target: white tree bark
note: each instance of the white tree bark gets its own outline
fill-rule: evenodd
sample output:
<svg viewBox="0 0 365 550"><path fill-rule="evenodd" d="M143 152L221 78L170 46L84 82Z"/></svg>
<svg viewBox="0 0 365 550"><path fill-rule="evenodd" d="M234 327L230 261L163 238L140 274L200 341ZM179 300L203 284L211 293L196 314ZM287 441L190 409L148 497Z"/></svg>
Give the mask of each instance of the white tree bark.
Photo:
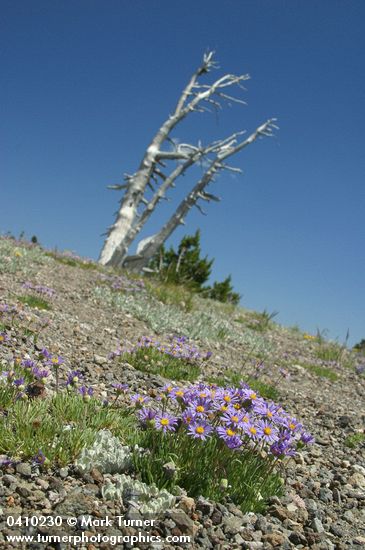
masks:
<svg viewBox="0 0 365 550"><path fill-rule="evenodd" d="M131 270L140 271L147 266L150 260L179 225L184 223L185 217L193 206L199 206L197 202L200 199L208 201L220 199L206 192L206 188L218 172L225 169L231 169L231 167L226 165L224 161L254 142L258 138L262 136L272 136L273 129L277 128L274 123L276 119L270 119L254 131L250 136L240 143L231 139L228 144L222 146L215 158L211 161L210 165L202 177L197 183L187 197L183 199L174 213L168 221L162 228L159 233L150 238L139 254L134 256L126 257L124 263L125 267Z"/></svg>
<svg viewBox="0 0 365 550"><path fill-rule="evenodd" d="M202 193L217 171L231 168L224 165L223 160L241 149L244 145L236 146L236 138L241 132L205 147L188 144L175 145L172 150L163 150L162 147L166 141L171 142L170 133L186 116L195 111L203 112L209 110L206 105L221 108L221 100L245 103L227 94L226 89L234 85L241 86L242 82L248 79L248 75L239 76L228 74L208 85L198 83L198 78L217 66L213 58L213 51L204 56L202 64L193 75L180 96L174 112L162 125L148 146L138 170L135 174L125 176L126 184L110 186L114 189L126 189L113 225L109 229L98 261L104 265L120 265L131 262L131 258L126 261L128 249L161 200L166 198L166 193L170 187L174 186L175 180L203 158L209 159L209 169L179 207L171 219L162 229L138 254L139 265L146 266L153 250L161 245L165 239L161 241L164 235L169 236L177 225L181 223L186 213L194 204L200 208L196 201L200 198L207 200L214 199L212 195ZM180 161L169 174L165 173L166 163ZM152 198L148 199L146 195L150 188L153 192ZM139 213L140 207L145 208Z"/></svg>

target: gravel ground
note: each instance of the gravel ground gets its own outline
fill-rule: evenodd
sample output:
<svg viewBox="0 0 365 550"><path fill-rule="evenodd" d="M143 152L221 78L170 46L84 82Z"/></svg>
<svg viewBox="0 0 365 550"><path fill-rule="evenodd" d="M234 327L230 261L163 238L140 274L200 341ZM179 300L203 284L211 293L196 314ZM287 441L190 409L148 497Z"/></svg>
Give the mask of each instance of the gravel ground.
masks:
<svg viewBox="0 0 365 550"><path fill-rule="evenodd" d="M297 417L316 438L316 443L289 461L285 469L285 494L282 498L273 497L265 514L243 513L231 503L219 504L200 498L195 500L184 494L179 496L174 507L162 513L145 535L189 535L192 541L187 545L171 544L155 545L141 542L132 547L142 549L149 548L280 549L303 548L336 550L365 547L365 466L364 445L350 448L344 444L349 435L364 432L365 416L365 379L352 368L336 362L330 365L337 376L337 380L331 380L303 367L303 363L324 365L315 355L316 343L305 339L300 332L272 325L264 335L273 346L265 361L267 379L277 380L280 402L285 409ZM106 398L112 382L126 382L137 391L160 387L166 381L159 376L142 373L129 366L108 359L109 353L117 348L120 342L134 344L141 335L155 335L147 323L134 317L124 309L110 306L95 293L96 286L100 285L100 273L95 269L80 269L48 258L32 265L20 261L18 269L13 273L1 266L8 265L0 255L0 304L15 305L36 322L47 317L51 322L42 332L36 345L25 338L16 340L16 348L21 356L28 352L30 345L39 350L44 346L66 358L67 366L81 370L99 397ZM107 535L137 534L142 530L131 527L102 526L82 527L83 517L103 518L121 516L136 518L130 502L110 501L102 498L101 489L110 475L95 469L88 474L81 475L72 464L60 469L40 469L27 461L0 469L0 548L73 548L64 543L51 545L42 543L16 544L12 546L5 538L8 534L61 534L57 527L7 527L6 516L57 515L78 517L77 526L61 528L63 533L103 533ZM241 368L247 355L247 346L227 340L197 343L214 353L204 369L204 376L224 376L226 368ZM52 310L44 312L21 305L16 297L24 294L23 283L28 280L54 288L57 294L51 299ZM101 542L77 548L113 548L110 544ZM284 365L289 377L280 376L280 370ZM7 359L4 347L0 352L0 359ZM117 548L132 548L126 542ZM363 356L356 360L355 365L365 361ZM238 313L232 312L232 324Z"/></svg>

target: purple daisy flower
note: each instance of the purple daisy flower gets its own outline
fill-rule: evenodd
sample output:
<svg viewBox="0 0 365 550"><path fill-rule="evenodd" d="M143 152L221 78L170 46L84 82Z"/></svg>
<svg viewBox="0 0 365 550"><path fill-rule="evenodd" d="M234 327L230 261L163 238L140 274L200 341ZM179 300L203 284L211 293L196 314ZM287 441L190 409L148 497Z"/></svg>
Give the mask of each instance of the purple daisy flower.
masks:
<svg viewBox="0 0 365 550"><path fill-rule="evenodd" d="M60 356L58 355L51 355L47 362L47 364L56 368L60 366L60 365L64 363L64 359Z"/></svg>
<svg viewBox="0 0 365 550"><path fill-rule="evenodd" d="M191 404L191 408L195 411L196 414L201 415L205 415L211 412L212 410L212 403L210 399L208 398L200 398Z"/></svg>
<svg viewBox="0 0 365 550"><path fill-rule="evenodd" d="M278 436L278 429L267 421L263 421L258 425L259 429L259 432L263 440L269 444L273 444L276 440Z"/></svg>
<svg viewBox="0 0 365 550"><path fill-rule="evenodd" d="M47 349L48 348L43 348L40 353L41 356L45 359L51 359L52 355Z"/></svg>
<svg viewBox="0 0 365 550"><path fill-rule="evenodd" d="M212 426L210 425L206 422L197 420L198 421L193 422L189 425L187 433L193 437L198 439L205 440L210 434L213 430Z"/></svg>
<svg viewBox="0 0 365 550"><path fill-rule="evenodd" d="M112 386L116 390L116 394L119 395L120 395L127 392L129 388L128 384L117 383L113 383Z"/></svg>
<svg viewBox="0 0 365 550"><path fill-rule="evenodd" d="M82 373L78 370L74 370L70 372L67 374L66 386L76 386L83 378L83 377Z"/></svg>
<svg viewBox="0 0 365 550"><path fill-rule="evenodd" d="M229 425L235 429L241 425L243 416L242 413L238 412L235 410L230 409L226 412L223 415L221 419L222 422Z"/></svg>
<svg viewBox="0 0 365 550"><path fill-rule="evenodd" d="M46 383L47 379L50 375L50 371L49 371L46 369L41 369L37 367L33 367L32 372L35 378L40 381L44 384Z"/></svg>
<svg viewBox="0 0 365 550"><path fill-rule="evenodd" d="M162 430L165 434L168 431L175 431L178 420L177 418L167 413L160 413L155 416L155 425L158 430Z"/></svg>
<svg viewBox="0 0 365 550"><path fill-rule="evenodd" d="M191 425L189 424L193 423L197 415L196 414L195 410L188 408L187 410L186 408L181 417L181 418L184 424Z"/></svg>
<svg viewBox="0 0 365 550"><path fill-rule="evenodd" d="M314 443L315 441L314 437L309 433L303 431L301 434L300 441L306 445L309 445Z"/></svg>
<svg viewBox="0 0 365 550"><path fill-rule="evenodd" d="M216 431L220 438L227 442L230 439L237 437L237 431L228 426L222 427L224 426L220 426L216 428Z"/></svg>
<svg viewBox="0 0 365 550"><path fill-rule="evenodd" d="M239 436L234 436L225 440L225 442L228 448L235 450L241 447L243 443Z"/></svg>
<svg viewBox="0 0 365 550"><path fill-rule="evenodd" d="M301 424L293 417L288 417L284 419L284 426L292 433L296 433L300 430L302 429L302 424Z"/></svg>
<svg viewBox="0 0 365 550"><path fill-rule="evenodd" d="M260 428L257 424L253 424L255 423L251 421L244 425L244 431L245 433L250 439L255 440L259 439L262 434Z"/></svg>
<svg viewBox="0 0 365 550"><path fill-rule="evenodd" d="M130 397L132 403L137 406L141 406L149 401L149 397L137 393L133 395Z"/></svg>
<svg viewBox="0 0 365 550"><path fill-rule="evenodd" d="M87 387L83 385L78 390L79 394L80 393L84 400L89 400L93 395L93 390L91 387L87 388Z"/></svg>
<svg viewBox="0 0 365 550"><path fill-rule="evenodd" d="M13 383L19 390L23 390L25 387L25 381L23 377L16 379L13 382Z"/></svg>
<svg viewBox="0 0 365 550"><path fill-rule="evenodd" d="M154 421L155 418L157 413L152 409L144 407L137 412L137 414L142 424L145 425Z"/></svg>
<svg viewBox="0 0 365 550"><path fill-rule="evenodd" d="M239 396L236 391L235 389L227 388L228 389L223 389L219 388L216 393L215 398L219 401L225 404L230 405L238 402L239 400Z"/></svg>
<svg viewBox="0 0 365 550"><path fill-rule="evenodd" d="M275 404L276 403L263 401L254 405L254 411L261 416L269 420L273 420L274 422L278 412L279 407Z"/></svg>
<svg viewBox="0 0 365 550"><path fill-rule="evenodd" d="M4 332L0 332L0 344L3 344L9 341L9 336Z"/></svg>
<svg viewBox="0 0 365 550"><path fill-rule="evenodd" d="M28 370L32 370L35 366L35 362L33 360L29 359L23 359L21 363L21 365L24 369Z"/></svg>
<svg viewBox="0 0 365 550"><path fill-rule="evenodd" d="M270 449L270 453L275 456L278 457L290 456L294 456L296 453L295 449L292 446L290 441L288 440L278 440L271 445Z"/></svg>
<svg viewBox="0 0 365 550"><path fill-rule="evenodd" d="M40 465L42 465L44 464L46 460L46 457L40 448L37 453L33 458L33 463Z"/></svg>

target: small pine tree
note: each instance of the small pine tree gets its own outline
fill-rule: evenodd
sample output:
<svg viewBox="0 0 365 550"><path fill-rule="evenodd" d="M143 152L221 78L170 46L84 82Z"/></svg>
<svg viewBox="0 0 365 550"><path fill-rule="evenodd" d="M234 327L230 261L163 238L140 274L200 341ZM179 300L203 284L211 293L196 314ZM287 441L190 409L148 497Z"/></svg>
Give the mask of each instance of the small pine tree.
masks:
<svg viewBox="0 0 365 550"><path fill-rule="evenodd" d="M187 236L183 237L176 252L171 245L170 250L166 250L164 246L160 249L159 253L152 259L150 267L159 273L160 278L166 282L185 285L198 292L201 287L210 277L213 260L208 261L207 257L201 259L200 236L200 232L198 229L195 235Z"/></svg>
<svg viewBox="0 0 365 550"><path fill-rule="evenodd" d="M214 259L208 260L207 256L201 259L200 232L198 229L195 234L183 237L176 252L172 246L167 251L163 245L159 252L151 261L149 267L154 271L158 273L159 278L168 283L182 284L188 287L195 292L201 293L203 297L209 298L223 302L229 302L237 305L241 297L238 293L234 292L231 282L231 275L221 282L214 282L213 287L207 286L203 286L208 280L210 276Z"/></svg>
<svg viewBox="0 0 365 550"><path fill-rule="evenodd" d="M234 292L233 287L231 281L231 275L229 275L224 281L220 282L214 282L213 287L208 287L204 289L206 292L206 296L212 299L217 300L223 302L228 302L236 305L239 303L241 296L236 292Z"/></svg>

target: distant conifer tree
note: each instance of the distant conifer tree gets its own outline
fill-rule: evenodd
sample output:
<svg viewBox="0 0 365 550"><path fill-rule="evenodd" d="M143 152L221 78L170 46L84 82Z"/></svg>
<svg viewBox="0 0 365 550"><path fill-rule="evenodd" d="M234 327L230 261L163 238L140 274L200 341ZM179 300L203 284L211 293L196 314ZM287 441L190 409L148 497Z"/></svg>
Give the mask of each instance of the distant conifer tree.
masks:
<svg viewBox="0 0 365 550"><path fill-rule="evenodd" d="M208 280L211 274L214 259L209 260L207 256L201 258L200 233L198 229L194 235L187 235L183 237L176 251L172 246L167 250L163 245L160 250L152 259L149 266L164 282L185 285L195 292L201 293L205 297L224 302L230 302L237 305L241 297L238 293L234 292L231 282L231 275L221 282L214 282L213 286L203 286Z"/></svg>

